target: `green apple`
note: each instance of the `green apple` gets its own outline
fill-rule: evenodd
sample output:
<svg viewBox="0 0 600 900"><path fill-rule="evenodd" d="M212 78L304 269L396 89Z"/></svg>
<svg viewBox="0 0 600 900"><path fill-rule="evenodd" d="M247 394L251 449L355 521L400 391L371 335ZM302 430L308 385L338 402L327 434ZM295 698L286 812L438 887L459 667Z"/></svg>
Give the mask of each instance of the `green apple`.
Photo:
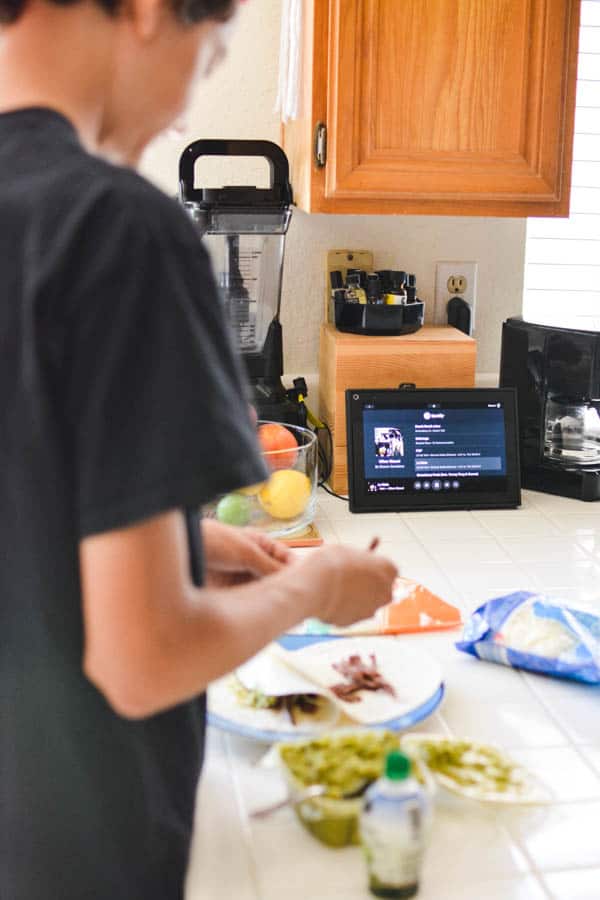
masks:
<svg viewBox="0 0 600 900"><path fill-rule="evenodd" d="M248 497L237 493L232 493L223 497L219 502L216 509L216 517L219 522L226 524L238 526L246 526L250 520L251 514L251 502Z"/></svg>

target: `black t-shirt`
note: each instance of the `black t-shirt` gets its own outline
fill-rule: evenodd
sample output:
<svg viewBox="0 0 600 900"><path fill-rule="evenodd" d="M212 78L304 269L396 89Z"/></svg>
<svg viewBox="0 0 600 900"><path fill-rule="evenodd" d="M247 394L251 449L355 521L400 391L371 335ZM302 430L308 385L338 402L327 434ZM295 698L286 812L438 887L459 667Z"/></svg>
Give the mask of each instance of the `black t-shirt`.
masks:
<svg viewBox="0 0 600 900"><path fill-rule="evenodd" d="M110 165L84 152L69 122L51 110L29 109L0 116L0 900L172 900L181 899L204 736L203 697L142 721L128 721L116 715L82 672L83 631L77 543L85 536L121 527L170 509L193 510L215 495L265 477L247 410L244 382L228 339L207 257L190 222L176 204L134 173ZM197 517L188 513L191 576L200 581L202 565Z"/></svg>

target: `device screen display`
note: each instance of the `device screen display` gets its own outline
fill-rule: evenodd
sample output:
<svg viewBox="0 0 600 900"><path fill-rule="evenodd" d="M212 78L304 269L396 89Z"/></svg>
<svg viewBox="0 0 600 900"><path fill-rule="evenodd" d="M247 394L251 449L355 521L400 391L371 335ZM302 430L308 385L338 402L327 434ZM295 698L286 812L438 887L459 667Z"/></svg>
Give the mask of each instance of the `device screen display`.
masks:
<svg viewBox="0 0 600 900"><path fill-rule="evenodd" d="M450 495L505 491L507 486L507 465L505 415L504 403L478 400L471 402L438 402L407 404L401 409L385 407L385 403L366 402L362 410L363 457L365 486L369 494L401 493L425 495L442 494Z"/></svg>

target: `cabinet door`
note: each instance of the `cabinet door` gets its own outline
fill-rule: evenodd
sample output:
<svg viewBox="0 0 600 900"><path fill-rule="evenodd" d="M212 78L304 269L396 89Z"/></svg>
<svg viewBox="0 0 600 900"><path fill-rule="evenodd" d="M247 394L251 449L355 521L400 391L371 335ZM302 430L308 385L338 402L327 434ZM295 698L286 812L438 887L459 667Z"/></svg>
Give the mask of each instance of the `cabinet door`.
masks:
<svg viewBox="0 0 600 900"><path fill-rule="evenodd" d="M322 42L327 42L326 99L313 95L313 111L325 110L328 138L328 163L320 174L313 169L312 202L314 209L345 211L507 215L568 215L579 10L578 0L315 0L313 65L322 65ZM313 78L313 89L318 95L324 80Z"/></svg>

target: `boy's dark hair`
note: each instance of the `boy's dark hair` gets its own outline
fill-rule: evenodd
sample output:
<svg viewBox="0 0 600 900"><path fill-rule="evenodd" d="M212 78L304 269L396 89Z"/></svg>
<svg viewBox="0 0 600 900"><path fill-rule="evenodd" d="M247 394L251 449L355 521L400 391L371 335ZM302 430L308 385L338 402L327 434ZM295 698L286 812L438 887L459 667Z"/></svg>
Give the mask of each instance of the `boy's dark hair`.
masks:
<svg viewBox="0 0 600 900"><path fill-rule="evenodd" d="M235 0L170 0L176 14L185 22L191 24L210 18L223 19L227 18L234 6ZM9 24L14 22L18 19L25 8L27 0L0 0L0 24ZM120 5L120 0L94 0L97 4L110 14L115 13ZM49 0L54 3L63 6L74 5L80 0Z"/></svg>

